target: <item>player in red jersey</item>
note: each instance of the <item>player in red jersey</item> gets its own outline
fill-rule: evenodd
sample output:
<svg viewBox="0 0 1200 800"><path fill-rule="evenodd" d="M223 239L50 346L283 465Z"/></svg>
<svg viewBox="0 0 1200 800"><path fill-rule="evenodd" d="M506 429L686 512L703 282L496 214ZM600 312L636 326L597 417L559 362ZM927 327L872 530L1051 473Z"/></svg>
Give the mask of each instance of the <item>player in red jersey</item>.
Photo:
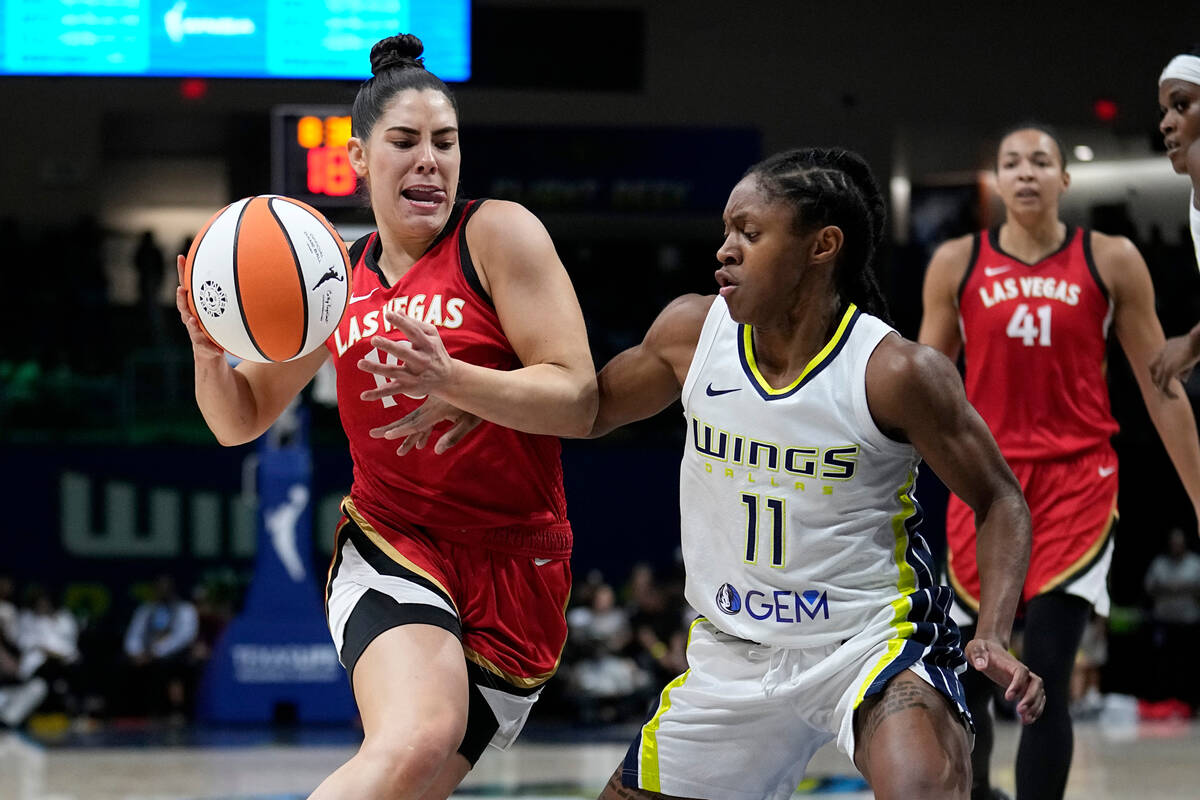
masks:
<svg viewBox="0 0 1200 800"><path fill-rule="evenodd" d="M1059 199L1069 184L1061 145L1043 126L1029 125L1013 129L1001 140L995 176L1007 216L999 228L945 242L933 255L924 281L924 314L918 339L954 358L965 353L967 397L981 413L1022 485L1033 519L1033 548L1024 592L1026 665L1045 679L1047 703L1042 719L1023 730L1017 758L1017 792L1021 800L1063 797L1074 743L1068 709L1070 668L1092 608L1105 615L1108 607L1106 580L1117 513L1117 460L1108 440L1118 427L1110 412L1105 379L1105 345L1110 325L1124 348L1148 410L1192 502L1200 516L1200 454L1192 412L1185 398L1168 398L1153 387L1148 365L1165 341L1154 311L1153 289L1145 262L1128 239L1075 228L1058 220ZM974 521L962 501L952 496L947 514L948 571L966 628L981 593L975 559ZM964 682L978 729L973 757L975 798L994 798L987 771L992 741L986 680L969 671Z"/></svg>
<svg viewBox="0 0 1200 800"><path fill-rule="evenodd" d="M197 401L209 426L224 445L246 442L263 433L331 355L337 370L339 408L354 462L354 485L345 503L327 587L327 611L333 639L353 686L366 737L359 751L315 790L313 798L446 798L489 744L504 748L516 738L543 683L554 673L565 640L571 531L566 518L557 435L583 435L590 428L597 402L595 376L578 301L548 234L534 215L513 202L457 200L460 160L457 108L445 84L422 67L420 40L403 34L377 43L371 53L373 77L360 87L352 112L351 164L367 187L378 230L353 246L352 291L346 315L325 349L284 364L241 363L234 370L189 315L183 288L176 299L194 347ZM435 456L404 442L397 457L395 419L434 421ZM442 455L448 434L458 445Z"/></svg>
<svg viewBox="0 0 1200 800"><path fill-rule="evenodd" d="M1160 74L1158 100L1162 115L1159 128L1163 136L1167 154L1175 173L1189 175L1192 189L1189 205L1189 220L1198 268L1200 268L1200 45L1195 45L1190 52L1174 57ZM1171 384L1175 378L1185 379L1200 359L1200 323L1186 334L1169 339L1162 352L1151 366L1153 377L1160 389L1169 393Z"/></svg>

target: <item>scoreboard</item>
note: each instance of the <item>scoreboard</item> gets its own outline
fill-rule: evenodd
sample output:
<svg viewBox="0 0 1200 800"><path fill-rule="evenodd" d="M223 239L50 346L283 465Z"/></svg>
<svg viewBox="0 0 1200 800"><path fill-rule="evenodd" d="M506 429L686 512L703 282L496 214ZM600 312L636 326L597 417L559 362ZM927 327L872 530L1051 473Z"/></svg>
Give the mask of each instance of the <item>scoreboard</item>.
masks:
<svg viewBox="0 0 1200 800"><path fill-rule="evenodd" d="M403 31L417 34L425 45L426 67L447 82L462 82L471 76L470 44L471 0L0 0L0 75L149 76L366 80L369 76L369 50L376 41Z"/></svg>
<svg viewBox="0 0 1200 800"><path fill-rule="evenodd" d="M469 130L470 167L461 175L460 196L505 199L524 204L537 213L558 212L637 214L719 214L725 203L729 187L737 183L746 167L762 157L761 132L751 128L584 126L504 126L472 125ZM273 109L272 191L324 209L366 205L345 149L351 130L349 105L291 105Z"/></svg>
<svg viewBox="0 0 1200 800"><path fill-rule="evenodd" d="M272 191L305 202L318 208L361 205L365 203L356 196L357 177L349 163L346 144L351 134L350 106L282 106L275 109L272 124L273 151L272 158Z"/></svg>

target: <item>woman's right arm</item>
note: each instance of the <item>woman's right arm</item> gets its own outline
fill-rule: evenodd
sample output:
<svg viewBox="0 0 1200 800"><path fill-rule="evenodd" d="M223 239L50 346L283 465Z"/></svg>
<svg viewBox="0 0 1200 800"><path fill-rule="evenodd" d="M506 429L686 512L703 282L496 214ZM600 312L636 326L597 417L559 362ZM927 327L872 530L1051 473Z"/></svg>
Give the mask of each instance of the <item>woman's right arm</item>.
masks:
<svg viewBox="0 0 1200 800"><path fill-rule="evenodd" d="M236 368L230 366L223 351L206 336L188 306L187 291L183 286L184 256L179 256L176 263L181 281L176 293L177 307L192 344L195 365L195 390L197 403L206 422L220 444L230 446L252 441L268 429L293 399L312 378L328 356L328 352L323 346L300 359L283 363L264 364L244 361Z"/></svg>
<svg viewBox="0 0 1200 800"><path fill-rule="evenodd" d="M679 397L706 317L715 297L694 295L682 296L671 302L655 319L641 343L615 356L598 374L599 400L597 414L588 438L600 437L621 426L657 414Z"/></svg>
<svg viewBox="0 0 1200 800"><path fill-rule="evenodd" d="M656 318L641 343L614 356L597 376L598 398L596 415L589 431L584 438L598 438L625 424L653 416L679 398L706 316L715 297L692 294L674 299ZM435 424L450 417L442 415L442 406L437 407L436 413L424 414L423 406L386 428L388 438L408 437L405 442L415 441L417 447L423 446ZM478 422L478 417L470 416L460 420L438 440L436 452L444 452L461 440ZM377 429L382 436L384 429Z"/></svg>
<svg viewBox="0 0 1200 800"><path fill-rule="evenodd" d="M957 297L958 289L967 268L974 237L964 236L943 243L934 253L926 270L923 287L923 310L918 341L941 352L953 361L957 359L962 343L958 319Z"/></svg>

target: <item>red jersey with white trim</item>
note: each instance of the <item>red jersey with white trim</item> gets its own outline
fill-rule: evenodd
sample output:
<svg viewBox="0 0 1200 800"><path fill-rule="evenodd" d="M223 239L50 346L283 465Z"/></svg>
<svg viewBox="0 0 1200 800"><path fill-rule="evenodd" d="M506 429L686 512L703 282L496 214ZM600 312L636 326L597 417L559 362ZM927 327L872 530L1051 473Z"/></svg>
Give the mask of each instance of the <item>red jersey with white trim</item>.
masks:
<svg viewBox="0 0 1200 800"><path fill-rule="evenodd" d="M966 367L965 383L968 400L981 413L1006 459L1045 459L1070 457L1107 443L1119 428L1111 413L1106 380L1106 343L1113 305L1096 269L1091 252L1089 230L1068 226L1063 247L1034 264L1027 264L1004 252L998 244L998 228L976 234L969 266L960 286L958 301Z"/></svg>
<svg viewBox="0 0 1200 800"><path fill-rule="evenodd" d="M442 233L395 285L389 285L377 263L383 248L376 232L354 244L350 294L347 312L327 344L336 366L339 411L353 460L354 483L350 494L365 517L401 531L418 527L433 535L536 556L560 557L570 553L571 535L567 518L558 438L520 432L484 421L444 454L434 455L433 445L451 423L443 422L436 426L425 448L397 456L398 440L371 438L369 430L396 421L426 401L399 394L380 401L363 401L359 395L386 380L357 368L358 359L394 359L371 345L374 335L404 338L382 318L385 307L437 326L448 353L455 359L494 369L511 370L521 366L473 266L466 242L466 222L484 201L458 202Z"/></svg>

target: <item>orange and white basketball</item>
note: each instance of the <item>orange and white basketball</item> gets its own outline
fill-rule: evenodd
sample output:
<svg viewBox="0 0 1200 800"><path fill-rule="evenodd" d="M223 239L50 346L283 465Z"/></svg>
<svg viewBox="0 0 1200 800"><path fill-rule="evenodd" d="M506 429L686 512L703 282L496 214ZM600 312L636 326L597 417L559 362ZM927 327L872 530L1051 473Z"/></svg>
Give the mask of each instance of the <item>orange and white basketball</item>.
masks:
<svg viewBox="0 0 1200 800"><path fill-rule="evenodd" d="M304 203L283 196L264 195L240 199L216 213L195 238L186 259L184 284L188 291L189 306L205 333L218 345L235 356L257 362L281 362L298 358L320 347L334 331L346 309L349 292L349 256L340 236L320 213Z"/></svg>

